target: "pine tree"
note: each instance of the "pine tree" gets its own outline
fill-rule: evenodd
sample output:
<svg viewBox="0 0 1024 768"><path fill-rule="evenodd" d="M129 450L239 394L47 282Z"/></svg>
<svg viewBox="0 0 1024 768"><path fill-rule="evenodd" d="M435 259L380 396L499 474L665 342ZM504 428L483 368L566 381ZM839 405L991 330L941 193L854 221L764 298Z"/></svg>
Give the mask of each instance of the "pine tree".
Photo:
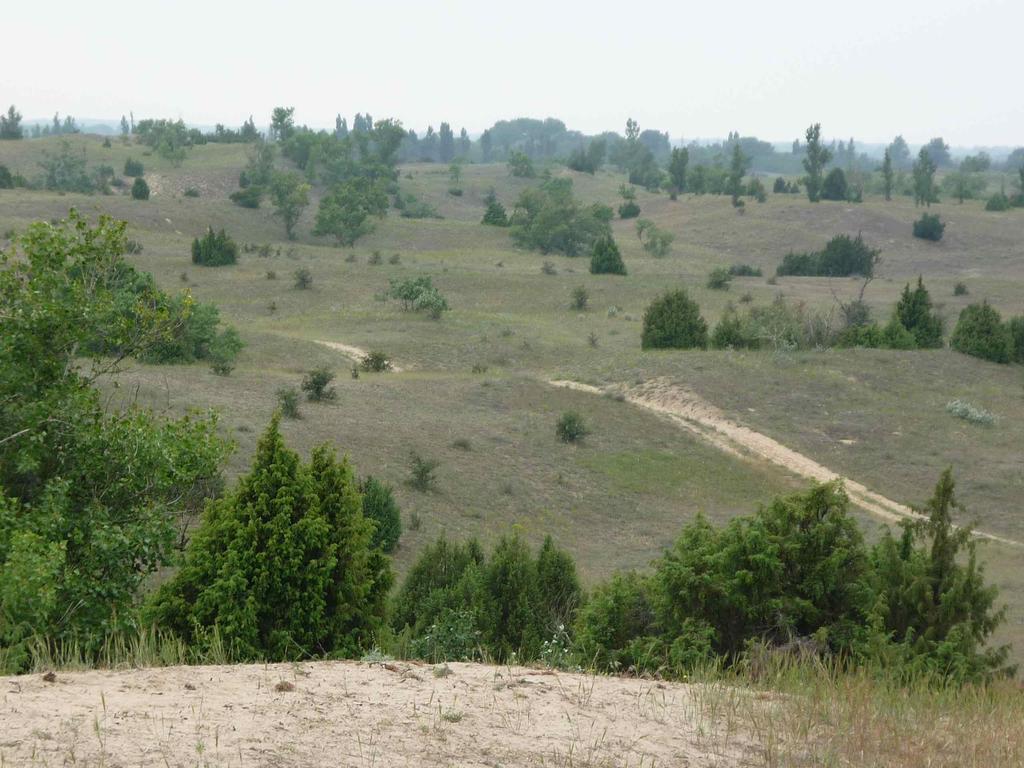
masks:
<svg viewBox="0 0 1024 768"><path fill-rule="evenodd" d="M943 343L942 338L943 323L940 316L932 310L932 304L929 293L923 284L922 278L920 275L917 285L912 291L908 282L895 309L895 316L907 331L913 335L918 348L941 348Z"/></svg>
<svg viewBox="0 0 1024 768"><path fill-rule="evenodd" d="M626 269L617 245L611 236L604 236L595 241L591 257L590 270L592 274L604 274L627 275Z"/></svg>
<svg viewBox="0 0 1024 768"><path fill-rule="evenodd" d="M396 547L402 532L402 527L400 511L390 486L370 476L365 479L361 488L363 496L362 508L364 516L376 525L370 545L387 553L392 552Z"/></svg>
<svg viewBox="0 0 1024 768"><path fill-rule="evenodd" d="M582 592L576 570L575 562L569 553L557 547L551 537L546 536L537 557L537 574L539 601L539 625L544 639L550 638L554 634L574 625L577 612L582 602Z"/></svg>
<svg viewBox="0 0 1024 768"><path fill-rule="evenodd" d="M303 658L313 654L352 655L364 647L380 624L391 579L386 558L371 549L372 526L362 515L362 500L347 460L339 463L326 447L316 449L308 466L285 445L279 430L279 416L275 416L259 443L252 468L232 492L210 504L175 577L160 588L147 608L147 616L159 628L173 631L190 643L202 646L215 628L236 660L281 660Z"/></svg>
<svg viewBox="0 0 1024 768"><path fill-rule="evenodd" d="M877 599L875 613L887 633L903 650L911 670L928 671L962 682L977 680L1007 671L1008 647L986 647L987 640L1005 619L1005 609L995 609L998 588L984 584L984 568L977 562L976 544L969 527L955 527L952 518L952 511L964 512L955 499L955 483L948 468L940 477L932 497L920 512L927 518L904 523L902 536L897 540L887 531L872 553Z"/></svg>

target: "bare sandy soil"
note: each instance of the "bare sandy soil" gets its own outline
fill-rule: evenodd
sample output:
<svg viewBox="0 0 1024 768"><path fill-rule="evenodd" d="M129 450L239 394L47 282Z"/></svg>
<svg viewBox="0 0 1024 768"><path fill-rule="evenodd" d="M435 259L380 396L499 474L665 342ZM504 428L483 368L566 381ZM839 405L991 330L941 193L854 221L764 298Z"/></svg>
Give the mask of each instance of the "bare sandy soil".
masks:
<svg viewBox="0 0 1024 768"><path fill-rule="evenodd" d="M654 379L635 387L621 390L612 388L612 393L619 392L629 402L660 414L724 451L736 456L763 459L782 467L799 476L818 482L842 480L851 500L859 507L887 522L897 522L901 519L921 519L921 515L908 507L871 490L861 483L843 476L768 436L737 423L698 396L663 379ZM600 395L607 390L573 381L551 381L552 385ZM976 536L1014 546L1024 546L1021 542L981 531L974 531Z"/></svg>
<svg viewBox="0 0 1024 768"><path fill-rule="evenodd" d="M338 342L323 340L315 340L316 343L341 353L355 362L360 362L367 356L368 351L359 347ZM402 368L396 365L391 360L391 372L402 372Z"/></svg>
<svg viewBox="0 0 1024 768"><path fill-rule="evenodd" d="M721 714L721 691L703 686L557 672L546 670L455 663L439 667L411 663L314 662L297 664L179 667L114 671L60 672L49 681L42 675L0 678L0 766L331 766L647 766L740 766L760 764L761 751ZM772 706L764 694L740 693L755 709Z"/></svg>

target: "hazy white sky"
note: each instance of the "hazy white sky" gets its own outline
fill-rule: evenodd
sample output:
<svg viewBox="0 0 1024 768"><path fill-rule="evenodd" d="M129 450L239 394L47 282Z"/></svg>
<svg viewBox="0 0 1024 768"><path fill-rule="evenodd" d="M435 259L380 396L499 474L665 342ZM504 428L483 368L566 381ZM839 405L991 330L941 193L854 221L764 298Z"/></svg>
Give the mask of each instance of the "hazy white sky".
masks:
<svg viewBox="0 0 1024 768"><path fill-rule="evenodd" d="M274 105L296 106L297 121L316 126L332 126L335 113L369 112L377 119L393 115L418 131L446 120L475 134L500 118L554 116L587 133L621 128L628 116L677 138L718 137L734 130L772 140L791 140L811 121L821 121L826 136L885 142L900 132L913 144L939 134L955 145L1024 145L1024 92L1020 71L1024 0L863 0L843 3L802 1L630 2L385 2L336 0L250 1L136 0L26 2L5 0L0 14L5 64L0 71L0 103L13 103L30 119L60 113L91 118L117 117L133 109L136 116L181 117L192 123L238 125L252 112L262 126Z"/></svg>

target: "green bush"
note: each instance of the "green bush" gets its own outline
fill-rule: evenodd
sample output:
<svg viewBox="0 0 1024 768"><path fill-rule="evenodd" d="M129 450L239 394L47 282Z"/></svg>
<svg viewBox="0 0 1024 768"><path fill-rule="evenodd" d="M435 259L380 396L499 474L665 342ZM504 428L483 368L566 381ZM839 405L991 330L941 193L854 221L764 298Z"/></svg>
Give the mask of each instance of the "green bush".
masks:
<svg viewBox="0 0 1024 768"><path fill-rule="evenodd" d="M1024 364L1024 316L1018 316L1011 319L1007 322L1007 326L1010 337L1011 349L1010 356L1012 362Z"/></svg>
<svg viewBox="0 0 1024 768"><path fill-rule="evenodd" d="M131 188L131 197L136 200L148 200L150 196L150 190L146 180L138 176L135 180Z"/></svg>
<svg viewBox="0 0 1024 768"><path fill-rule="evenodd" d="M626 671L631 665L639 672L645 671L630 650L638 639L652 636L656 633L654 608L652 604L650 580L633 572L614 574L609 580L598 585L580 611L575 642L580 658L602 670Z"/></svg>
<svg viewBox="0 0 1024 768"><path fill-rule="evenodd" d="M757 267L746 264L735 264L729 267L728 272L730 275L740 277L762 277L762 271L760 267Z"/></svg>
<svg viewBox="0 0 1024 768"><path fill-rule="evenodd" d="M123 174L129 177L142 177L144 174L144 168L143 163L132 158L127 158L124 165Z"/></svg>
<svg viewBox="0 0 1024 768"><path fill-rule="evenodd" d="M520 537L502 537L487 558L476 541L453 545L443 538L422 551L392 603L392 628L409 633L413 652L433 661L474 659L484 657L499 661L536 659L540 654L544 640L558 633L566 637L572 629L582 597L572 557L560 549L547 537L536 559Z"/></svg>
<svg viewBox="0 0 1024 768"><path fill-rule="evenodd" d="M0 189L14 189L14 179L8 167L4 164L0 164Z"/></svg>
<svg viewBox="0 0 1024 768"><path fill-rule="evenodd" d="M620 219L630 219L638 217L641 212L639 205L633 200L628 200L618 206L618 212Z"/></svg>
<svg viewBox="0 0 1024 768"><path fill-rule="evenodd" d="M967 286L963 281L959 281L954 285L953 294L955 296L961 296L968 295L969 291Z"/></svg>
<svg viewBox="0 0 1024 768"><path fill-rule="evenodd" d="M534 178L536 173L530 157L523 153L518 151L513 151L509 153L507 164L509 171L513 176L521 178Z"/></svg>
<svg viewBox="0 0 1024 768"><path fill-rule="evenodd" d="M194 198L199 198L201 194L199 189L195 187L188 187L183 193L183 197Z"/></svg>
<svg viewBox="0 0 1024 768"><path fill-rule="evenodd" d="M1011 201L1004 192L997 192L988 199L985 206L985 211L996 212L1008 211L1011 207Z"/></svg>
<svg viewBox="0 0 1024 768"><path fill-rule="evenodd" d="M626 269L617 245L610 236L599 238L594 244L590 264L590 273L595 274L627 275Z"/></svg>
<svg viewBox="0 0 1024 768"><path fill-rule="evenodd" d="M334 372L329 368L325 366L314 369L305 375L301 384L302 391L306 393L307 399L313 402L332 400L336 398L336 391L329 385L335 378Z"/></svg>
<svg viewBox="0 0 1024 768"><path fill-rule="evenodd" d="M362 514L362 497L347 461L338 462L327 447L316 448L308 465L284 445L276 417L259 442L252 469L228 495L210 504L187 550L180 571L158 590L147 606L146 617L159 628L170 630L190 644L200 646L215 628L234 661L303 659L311 655L355 656L373 640L383 621L386 595L392 580L387 559L370 546L374 526Z"/></svg>
<svg viewBox="0 0 1024 768"><path fill-rule="evenodd" d="M732 276L729 270L723 267L719 267L712 270L707 281L707 288L714 290L728 290L731 284Z"/></svg>
<svg viewBox="0 0 1024 768"><path fill-rule="evenodd" d="M868 247L859 233L855 239L845 235L838 235L829 241L821 252L788 254L776 271L777 276L831 276L836 277L856 275L871 277L878 259L879 251Z"/></svg>
<svg viewBox="0 0 1024 768"><path fill-rule="evenodd" d="M293 272L293 280L294 287L298 290L309 290L313 284L313 276L310 270L305 267L301 267Z"/></svg>
<svg viewBox="0 0 1024 768"><path fill-rule="evenodd" d="M589 294L584 286L578 286L573 289L570 306L573 310L580 311L584 311L588 308L589 298Z"/></svg>
<svg viewBox="0 0 1024 768"><path fill-rule="evenodd" d="M378 350L370 350L362 359L359 364L362 370L368 372L386 372L392 369L392 365L386 354Z"/></svg>
<svg viewBox="0 0 1024 768"><path fill-rule="evenodd" d="M920 275L916 288L911 290L909 283L905 287L895 309L895 315L903 327L913 335L916 347L922 349L943 347L943 320L933 309L929 293L923 284Z"/></svg>
<svg viewBox="0 0 1024 768"><path fill-rule="evenodd" d="M938 214L932 214L924 213L921 218L913 223L913 236L917 238L938 242L942 239L944 231L946 225L941 220Z"/></svg>
<svg viewBox="0 0 1024 768"><path fill-rule="evenodd" d="M215 233L211 226L202 238L194 238L191 249L192 263L202 266L214 267L235 264L238 257L238 247L234 240L228 236L223 229Z"/></svg>
<svg viewBox="0 0 1024 768"><path fill-rule="evenodd" d="M846 175L841 168L835 167L826 176L822 184L821 199L833 201L847 201L849 197L849 190Z"/></svg>
<svg viewBox="0 0 1024 768"><path fill-rule="evenodd" d="M509 219L505 208L497 198L495 192L492 188L485 197L486 209L481 222L486 225L504 227L509 225Z"/></svg>
<svg viewBox="0 0 1024 768"><path fill-rule="evenodd" d="M951 347L956 351L997 363L1007 363L1011 362L1012 339L1010 330L1003 322L997 310L986 303L969 305L962 310L950 340Z"/></svg>
<svg viewBox="0 0 1024 768"><path fill-rule="evenodd" d="M293 419L299 419L301 416L299 408L299 393L297 389L293 387L283 387L278 389L276 394L281 412L286 418Z"/></svg>
<svg viewBox="0 0 1024 768"><path fill-rule="evenodd" d="M440 463L433 459L426 458L413 450L410 454L410 474L407 484L412 488L421 492L432 491L436 484L436 470Z"/></svg>
<svg viewBox="0 0 1024 768"><path fill-rule="evenodd" d="M370 545L387 553L393 552L397 546L402 532L401 515L399 507L394 498L392 487L370 476L362 482L361 491L363 496L362 507L364 517L374 522L375 526Z"/></svg>
<svg viewBox="0 0 1024 768"><path fill-rule="evenodd" d="M663 348L673 348L684 349L695 348L706 349L708 344L708 329L697 304L690 298L684 289L668 292L651 303L643 315L642 349Z"/></svg>
<svg viewBox="0 0 1024 768"><path fill-rule="evenodd" d="M264 194L264 189L260 186L252 185L234 192L228 197L232 202L241 207L252 209L258 209L262 201Z"/></svg>
<svg viewBox="0 0 1024 768"><path fill-rule="evenodd" d="M556 434L559 440L566 443L576 443L582 440L588 433L585 423L581 415L574 411L570 411L562 414L556 424Z"/></svg>

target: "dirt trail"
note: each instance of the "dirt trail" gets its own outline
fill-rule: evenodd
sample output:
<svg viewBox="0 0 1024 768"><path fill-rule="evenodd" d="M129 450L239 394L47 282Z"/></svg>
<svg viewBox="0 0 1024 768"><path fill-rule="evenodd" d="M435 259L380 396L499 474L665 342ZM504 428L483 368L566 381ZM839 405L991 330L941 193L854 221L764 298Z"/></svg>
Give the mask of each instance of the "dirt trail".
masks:
<svg viewBox="0 0 1024 768"><path fill-rule="evenodd" d="M627 401L666 417L676 424L730 454L746 458L755 457L766 460L790 471L799 476L819 482L841 479L852 501L866 511L888 522L897 522L902 519L923 519L921 515L910 508L871 490L862 484L840 474L767 436L729 419L721 412L698 396L663 379L654 379L632 388L611 388L611 392L621 392ZM560 380L550 381L550 385L601 395L609 391L576 382ZM1024 546L1021 542L976 530L975 536L1014 546Z"/></svg>
<svg viewBox="0 0 1024 768"><path fill-rule="evenodd" d="M420 766L424 768L505 766L747 766L761 763L757 736L722 713L738 706L755 714L773 707L771 698L725 686L671 683L517 667L454 663L440 667L414 663L313 662L297 664L210 666L59 672L49 683L40 674L0 678L0 764L14 766L135 766L141 768L194 765L324 768L340 766Z"/></svg>
<svg viewBox="0 0 1024 768"><path fill-rule="evenodd" d="M368 353L367 350L351 345L338 342L323 340L314 340L315 343L340 352L347 357L357 362L361 362ZM396 365L391 360L391 372L402 372L402 368Z"/></svg>

